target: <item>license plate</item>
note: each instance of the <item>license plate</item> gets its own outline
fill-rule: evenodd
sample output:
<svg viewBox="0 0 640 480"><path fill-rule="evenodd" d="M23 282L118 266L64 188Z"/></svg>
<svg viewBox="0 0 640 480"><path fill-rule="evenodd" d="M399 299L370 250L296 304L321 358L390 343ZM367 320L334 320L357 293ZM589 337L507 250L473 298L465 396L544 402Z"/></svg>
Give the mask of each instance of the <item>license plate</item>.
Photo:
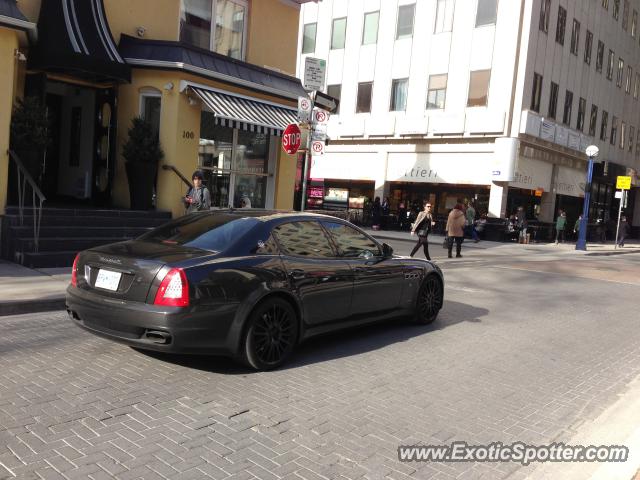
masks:
<svg viewBox="0 0 640 480"><path fill-rule="evenodd" d="M97 276L95 283L95 287L113 291L117 290L122 275L120 272L116 272L103 269L100 269Z"/></svg>

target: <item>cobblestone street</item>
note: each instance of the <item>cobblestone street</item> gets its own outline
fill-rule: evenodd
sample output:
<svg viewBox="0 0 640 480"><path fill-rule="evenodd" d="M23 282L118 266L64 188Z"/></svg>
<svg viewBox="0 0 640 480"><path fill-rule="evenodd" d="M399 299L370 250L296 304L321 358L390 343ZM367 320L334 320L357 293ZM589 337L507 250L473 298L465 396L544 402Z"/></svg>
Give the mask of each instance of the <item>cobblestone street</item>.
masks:
<svg viewBox="0 0 640 480"><path fill-rule="evenodd" d="M35 478L201 479L432 478L436 479L525 478L537 467L508 463L399 463L397 446L411 444L446 444L458 439L473 444L520 441L536 444L570 440L574 433L616 400L640 372L640 330L630 301L639 291L640 257L636 254L611 257L561 259L557 253L531 253L519 257L469 249L459 262L441 261L446 281L446 303L437 323L429 327L416 327L401 320L312 340L299 347L291 363L277 371L256 374L222 358L173 356L145 353L94 336L73 326L62 311L0 318L0 478ZM410 242L394 242L397 253L408 253Z"/></svg>

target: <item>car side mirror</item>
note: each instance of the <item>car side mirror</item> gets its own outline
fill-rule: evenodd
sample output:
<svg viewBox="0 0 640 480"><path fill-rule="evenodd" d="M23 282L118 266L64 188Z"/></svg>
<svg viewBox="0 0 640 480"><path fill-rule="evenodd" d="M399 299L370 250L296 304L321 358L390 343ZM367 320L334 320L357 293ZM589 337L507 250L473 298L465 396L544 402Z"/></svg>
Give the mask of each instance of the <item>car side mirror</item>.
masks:
<svg viewBox="0 0 640 480"><path fill-rule="evenodd" d="M382 253L384 258L388 258L392 257L393 253L393 248L389 245L385 243L383 243L382 246Z"/></svg>

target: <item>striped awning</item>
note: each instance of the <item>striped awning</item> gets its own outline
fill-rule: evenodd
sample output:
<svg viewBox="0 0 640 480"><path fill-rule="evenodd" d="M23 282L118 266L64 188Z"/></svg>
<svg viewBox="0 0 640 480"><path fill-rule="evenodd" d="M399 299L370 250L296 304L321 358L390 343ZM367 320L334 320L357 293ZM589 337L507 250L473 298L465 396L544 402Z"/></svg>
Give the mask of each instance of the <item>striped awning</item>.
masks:
<svg viewBox="0 0 640 480"><path fill-rule="evenodd" d="M216 124L264 134L280 136L288 124L296 122L296 110L285 106L242 97L194 86L188 87L201 99L206 108L214 114Z"/></svg>

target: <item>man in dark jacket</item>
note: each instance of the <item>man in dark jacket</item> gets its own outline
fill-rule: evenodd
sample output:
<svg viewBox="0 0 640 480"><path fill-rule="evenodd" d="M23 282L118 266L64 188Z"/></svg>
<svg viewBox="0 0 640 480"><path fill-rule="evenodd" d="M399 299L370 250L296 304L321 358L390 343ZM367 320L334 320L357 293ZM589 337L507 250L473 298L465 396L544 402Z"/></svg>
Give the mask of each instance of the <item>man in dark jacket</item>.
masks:
<svg viewBox="0 0 640 480"><path fill-rule="evenodd" d="M189 188L184 198L184 204L188 214L189 213L204 210L209 210L211 206L211 199L209 190L203 185L203 175L202 171L198 170L193 173L192 178L193 186Z"/></svg>
<svg viewBox="0 0 640 480"><path fill-rule="evenodd" d="M625 216L622 216L618 229L617 243L620 248L624 247L625 238L629 237L630 231L630 227Z"/></svg>

